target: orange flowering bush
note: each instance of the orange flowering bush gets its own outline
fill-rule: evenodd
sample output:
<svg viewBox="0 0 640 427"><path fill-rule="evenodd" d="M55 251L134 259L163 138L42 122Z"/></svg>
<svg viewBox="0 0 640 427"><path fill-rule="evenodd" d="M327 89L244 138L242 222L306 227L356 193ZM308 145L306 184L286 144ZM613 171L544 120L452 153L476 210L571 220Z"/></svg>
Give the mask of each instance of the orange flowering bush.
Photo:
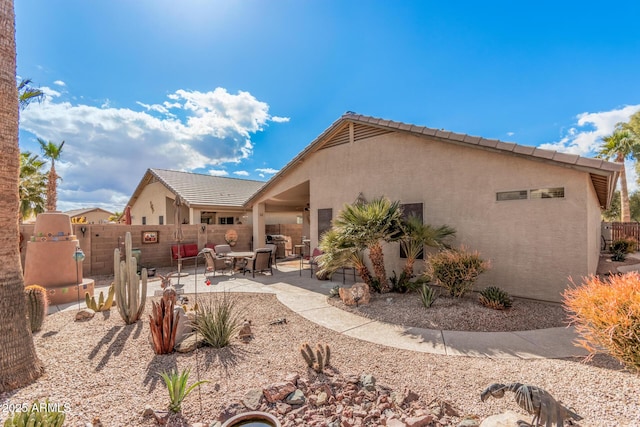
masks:
<svg viewBox="0 0 640 427"><path fill-rule="evenodd" d="M604 280L593 276L586 279L582 286L574 286L563 293L565 307L570 313L571 323L575 326L578 333L581 337L576 343L590 352L592 356L598 351L603 349L620 361L627 367L636 371L640 371L640 274L636 272L632 272L622 275L616 275Z"/></svg>

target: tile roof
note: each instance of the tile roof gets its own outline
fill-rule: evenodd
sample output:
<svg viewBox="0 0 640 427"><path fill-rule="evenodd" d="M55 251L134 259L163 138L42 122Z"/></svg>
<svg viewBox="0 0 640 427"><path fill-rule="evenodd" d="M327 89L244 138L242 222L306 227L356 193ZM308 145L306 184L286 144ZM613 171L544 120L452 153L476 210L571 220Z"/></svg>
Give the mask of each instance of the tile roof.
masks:
<svg viewBox="0 0 640 427"><path fill-rule="evenodd" d="M154 178L163 183L168 189L182 198L187 206L218 206L241 207L249 197L263 186L265 182L243 179L222 177L178 171L159 169L148 169L144 177L130 200L129 205L131 205L145 186Z"/></svg>
<svg viewBox="0 0 640 427"><path fill-rule="evenodd" d="M409 124L347 112L340 117L276 174L255 194L246 201L248 206L274 182L286 174L293 167L319 148L347 123L361 124L390 130L396 132L401 132L423 137L428 136L446 142L509 154L581 170L590 173L593 181L595 176L606 176L606 184L599 179L597 185L594 180L594 184L601 206L608 206L617 181L618 176L622 169L622 165L604 160L585 157L527 146L519 145L514 143L474 136Z"/></svg>
<svg viewBox="0 0 640 427"><path fill-rule="evenodd" d="M94 208L85 208L66 211L64 213L72 217L83 215L91 212L98 211L102 211L110 215L113 215L113 212L108 211L104 209L96 207L92 207Z"/></svg>

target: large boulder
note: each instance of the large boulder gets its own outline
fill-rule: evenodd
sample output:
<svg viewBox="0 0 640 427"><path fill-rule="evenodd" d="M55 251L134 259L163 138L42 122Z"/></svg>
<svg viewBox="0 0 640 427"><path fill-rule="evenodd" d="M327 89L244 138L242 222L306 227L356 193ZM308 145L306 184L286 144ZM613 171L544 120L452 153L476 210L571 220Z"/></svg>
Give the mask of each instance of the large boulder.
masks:
<svg viewBox="0 0 640 427"><path fill-rule="evenodd" d="M339 295L344 304L350 306L355 305L368 304L371 297L369 287L366 283L356 283L350 288L339 288Z"/></svg>

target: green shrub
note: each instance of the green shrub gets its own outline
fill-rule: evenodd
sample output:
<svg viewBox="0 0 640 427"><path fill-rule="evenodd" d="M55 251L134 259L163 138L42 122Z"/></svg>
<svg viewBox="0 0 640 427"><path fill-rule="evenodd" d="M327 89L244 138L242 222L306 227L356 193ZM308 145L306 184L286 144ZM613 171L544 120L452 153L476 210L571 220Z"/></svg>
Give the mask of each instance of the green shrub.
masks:
<svg viewBox="0 0 640 427"><path fill-rule="evenodd" d="M512 307L512 300L509 294L501 289L495 286L491 286L486 288L480 292L479 301L481 304L487 307L498 310L503 310Z"/></svg>
<svg viewBox="0 0 640 427"><path fill-rule="evenodd" d="M168 373L163 372L159 374L163 379L168 390L169 396L170 397L169 410L175 413L181 412L181 405L183 401L196 386L209 382L205 380L196 382L187 388L188 377L190 372L188 368L178 374L177 369Z"/></svg>
<svg viewBox="0 0 640 427"><path fill-rule="evenodd" d="M489 263L481 259L477 251L469 252L464 246L459 249L448 249L429 256L426 262L426 269L424 274L428 277L436 284L446 289L452 297L460 298L468 291L470 290L480 274L489 268Z"/></svg>
<svg viewBox="0 0 640 427"><path fill-rule="evenodd" d="M616 262L624 262L626 259L626 254L623 252L615 252L611 257L611 261Z"/></svg>
<svg viewBox="0 0 640 427"><path fill-rule="evenodd" d="M612 242L610 248L610 252L614 254L623 253L621 254L633 253L636 249L637 244L635 240L631 238L625 237Z"/></svg>
<svg viewBox="0 0 640 427"><path fill-rule="evenodd" d="M398 277L394 269L393 276L389 278L389 279L391 285L390 292L405 293L409 290L409 278L404 270Z"/></svg>
<svg viewBox="0 0 640 427"><path fill-rule="evenodd" d="M437 294L435 289L423 283L421 288L419 288L419 294L422 305L426 308L430 308L437 298Z"/></svg>
<svg viewBox="0 0 640 427"><path fill-rule="evenodd" d="M224 293L213 296L211 300L203 303L198 307L195 323L195 328L203 337L206 343L215 348L222 348L229 345L234 334L238 332L242 324L241 314L234 299L225 292Z"/></svg>
<svg viewBox="0 0 640 427"><path fill-rule="evenodd" d="M604 349L612 356L631 369L640 373L640 272L631 272L623 275L614 275L605 280L593 276L586 279L582 286L569 288L563 293L565 307L570 313L571 324L575 325L577 333L582 337L576 343L590 352L592 356L600 349Z"/></svg>
<svg viewBox="0 0 640 427"><path fill-rule="evenodd" d="M64 425L65 418L65 414L62 409L62 405L52 404L47 400L42 404L37 400L20 412L13 412L6 420L2 426L7 427L38 426L47 427L60 427Z"/></svg>

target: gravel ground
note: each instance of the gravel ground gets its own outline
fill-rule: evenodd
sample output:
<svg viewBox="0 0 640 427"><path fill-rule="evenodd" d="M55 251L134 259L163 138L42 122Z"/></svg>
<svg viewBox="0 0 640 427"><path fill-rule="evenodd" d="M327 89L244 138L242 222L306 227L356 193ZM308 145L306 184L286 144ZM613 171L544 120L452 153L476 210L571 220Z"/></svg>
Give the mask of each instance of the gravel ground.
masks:
<svg viewBox="0 0 640 427"><path fill-rule="evenodd" d="M476 415L481 418L509 410L519 410L511 395L481 403L478 395L491 383L522 382L543 388L584 417L579 426L637 426L640 419L640 375L626 371L612 358L600 354L587 363L578 359L549 359L523 360L456 357L419 353L364 342L321 327L297 315L269 294L233 294L246 317L252 320L253 340L246 344L235 338L231 346L220 350L206 348L187 354L155 355L148 341L149 327L147 320L126 327L115 308L86 322L74 322L75 310L48 316L41 331L33 335L37 351L46 366L46 373L35 383L16 391L0 395L0 420L4 421L9 407L40 399L69 405L66 426L83 426L98 416L105 426L153 426L156 421L141 416L146 404L161 411L168 406L168 393L157 372L191 368L190 384L198 379L211 381L191 394L184 402L182 416L171 418L169 426L184 426L197 422L211 423L231 403L238 402L247 390L283 381L290 373L298 373L304 378L312 378L297 349L302 342L327 342L332 348L332 366L341 374L373 374L379 383L397 390L407 387L417 393L425 403L439 398L449 402L463 415ZM391 304L383 297L370 305L384 308L359 314L382 318L384 312L422 312L413 306L416 295L394 295ZM550 305L554 321L563 321L557 305ZM269 321L286 318L287 324L270 325ZM110 277L99 277L96 285L108 284ZM446 324L443 315L437 322L439 328ZM516 316L512 321L531 316ZM151 304L147 300L147 314ZM473 300L473 307L480 306Z"/></svg>
<svg viewBox="0 0 640 427"><path fill-rule="evenodd" d="M304 341L330 343L332 350L332 365L342 374L372 373L380 383L399 390L406 386L417 393L425 403L437 398L448 400L464 415L473 414L483 417L517 408L511 397L481 403L478 396L491 382L522 382L542 387L586 418L580 426L633 426L640 417L640 376L622 370L616 362L605 356L599 356L587 364L577 360L493 360L486 358L451 357L418 353L363 342L320 327L297 315L278 302L275 296L264 294L235 294L239 305L253 322L254 339L247 344L234 340L233 346L220 350L205 348L190 354L155 355L148 341L149 328L147 320L126 327L115 309L106 314L98 313L92 320L82 323L74 321L75 311L54 314L47 318L42 331L34 335L37 351L46 366L46 374L35 383L12 393L0 396L1 408L47 398L54 402L67 403L70 408L66 425L83 426L97 415L105 426L150 426L156 423L141 415L146 404L164 410L168 402L167 391L157 373L175 368L191 368L191 382L199 378L211 381L187 398L183 406L183 415L168 425L213 421L228 404L239 400L247 390L281 381L290 373L310 376L297 348ZM270 321L285 317L287 324L269 325ZM0 412L0 418L6 417L6 412Z"/></svg>

